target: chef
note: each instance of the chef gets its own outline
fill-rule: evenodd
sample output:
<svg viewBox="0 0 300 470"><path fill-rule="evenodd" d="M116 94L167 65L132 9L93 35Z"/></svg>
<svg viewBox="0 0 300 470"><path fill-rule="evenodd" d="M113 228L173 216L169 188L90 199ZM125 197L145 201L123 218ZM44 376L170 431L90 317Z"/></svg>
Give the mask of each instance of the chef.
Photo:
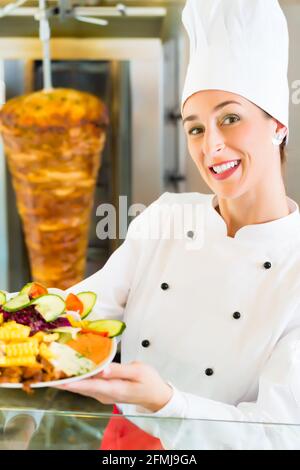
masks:
<svg viewBox="0 0 300 470"><path fill-rule="evenodd" d="M298 205L286 195L282 172L285 145L288 138L289 91L287 78L288 56L288 33L286 21L277 0L188 0L182 15L190 40L190 59L182 101L182 115L189 151L198 171L213 193L164 194L131 223L125 242L110 258L104 268L75 287L72 291L93 290L99 293L101 317L124 320L127 326L122 338L122 364L112 364L98 377L61 387L67 390L93 397L103 403L118 403L118 409L126 415L148 414L153 417L169 417L250 422L300 423L300 218ZM155 212L159 221L160 237L150 237ZM179 217L177 208L191 209L200 217Z"/></svg>

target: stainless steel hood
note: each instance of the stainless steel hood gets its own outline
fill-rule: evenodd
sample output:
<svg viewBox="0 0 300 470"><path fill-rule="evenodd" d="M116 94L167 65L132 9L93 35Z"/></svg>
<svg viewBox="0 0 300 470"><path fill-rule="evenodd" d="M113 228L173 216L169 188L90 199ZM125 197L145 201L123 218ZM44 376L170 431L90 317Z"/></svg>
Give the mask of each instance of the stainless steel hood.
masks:
<svg viewBox="0 0 300 470"><path fill-rule="evenodd" d="M132 0L116 1L109 0L87 1L67 1L70 8L76 8L77 12L101 18L102 17L108 20L108 26L102 26L80 22L70 16L62 13L62 9L66 4L66 0L51 0L47 2L48 7L53 8L53 13L50 17L51 37L104 38L159 38L165 41L177 34L181 19L181 10L184 4L184 0L142 0L136 1ZM38 11L38 0L28 1L17 9L0 19L0 37L19 37L30 38L38 36L38 23L34 17L34 12ZM125 14L116 10L116 6L121 3L125 8ZM8 4L9 0L0 0L0 8Z"/></svg>

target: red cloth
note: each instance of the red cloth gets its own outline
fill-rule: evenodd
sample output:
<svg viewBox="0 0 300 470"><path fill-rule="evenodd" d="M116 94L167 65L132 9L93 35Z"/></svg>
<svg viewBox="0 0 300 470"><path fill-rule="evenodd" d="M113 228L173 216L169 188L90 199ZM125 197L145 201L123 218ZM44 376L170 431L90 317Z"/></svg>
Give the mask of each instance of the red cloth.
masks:
<svg viewBox="0 0 300 470"><path fill-rule="evenodd" d="M142 430L134 424L124 418L118 408L114 404L113 410L113 414L120 416L111 418L105 430L101 445L100 450L163 450L163 448L160 440L154 437Z"/></svg>

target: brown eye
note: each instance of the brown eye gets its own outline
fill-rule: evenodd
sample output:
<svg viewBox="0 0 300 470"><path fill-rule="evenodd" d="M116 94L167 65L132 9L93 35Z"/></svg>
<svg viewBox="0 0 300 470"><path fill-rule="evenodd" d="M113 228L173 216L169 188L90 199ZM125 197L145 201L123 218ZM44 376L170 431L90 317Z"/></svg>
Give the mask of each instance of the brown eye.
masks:
<svg viewBox="0 0 300 470"><path fill-rule="evenodd" d="M226 121L230 120L229 124L232 124L236 122L240 121L240 120L239 116L235 115L229 115L231 116L227 116L224 120L223 123L226 123Z"/></svg>
<svg viewBox="0 0 300 470"><path fill-rule="evenodd" d="M194 135L192 136L198 135L203 132L203 129L198 127L194 127L196 128L192 128L189 132L189 135Z"/></svg>

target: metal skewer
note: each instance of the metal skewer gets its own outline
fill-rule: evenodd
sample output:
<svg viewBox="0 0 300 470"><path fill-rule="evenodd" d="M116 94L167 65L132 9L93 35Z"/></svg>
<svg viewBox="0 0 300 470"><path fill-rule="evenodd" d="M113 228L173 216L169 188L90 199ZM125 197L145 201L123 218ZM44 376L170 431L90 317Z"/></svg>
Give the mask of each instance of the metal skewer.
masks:
<svg viewBox="0 0 300 470"><path fill-rule="evenodd" d="M39 9L40 9L39 13L35 18L40 22L39 27L39 35L42 42L43 52L43 86L45 91L52 89L51 64L50 47L50 29L49 22L46 11L46 0L39 0Z"/></svg>

